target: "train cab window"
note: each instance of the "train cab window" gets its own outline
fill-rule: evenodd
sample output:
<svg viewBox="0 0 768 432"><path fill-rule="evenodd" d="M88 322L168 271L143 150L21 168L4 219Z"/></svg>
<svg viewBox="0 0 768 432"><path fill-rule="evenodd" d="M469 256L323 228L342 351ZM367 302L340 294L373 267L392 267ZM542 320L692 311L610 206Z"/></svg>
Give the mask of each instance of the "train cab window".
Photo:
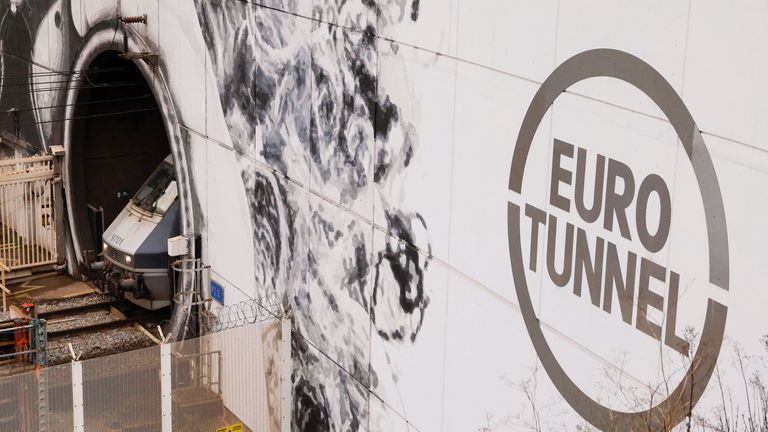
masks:
<svg viewBox="0 0 768 432"><path fill-rule="evenodd" d="M168 210L178 196L178 190L173 166L167 162L163 162L155 171L135 195L133 199L133 204L141 209L155 214L162 215Z"/></svg>

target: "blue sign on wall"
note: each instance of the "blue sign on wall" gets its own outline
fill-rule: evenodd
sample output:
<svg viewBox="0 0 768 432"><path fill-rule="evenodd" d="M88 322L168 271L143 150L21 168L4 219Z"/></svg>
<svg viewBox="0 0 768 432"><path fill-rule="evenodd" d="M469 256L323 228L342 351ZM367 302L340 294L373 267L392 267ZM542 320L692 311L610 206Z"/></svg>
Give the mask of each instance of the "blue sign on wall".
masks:
<svg viewBox="0 0 768 432"><path fill-rule="evenodd" d="M224 303L224 290L222 286L218 283L212 280L211 281L211 297L218 302L223 305Z"/></svg>

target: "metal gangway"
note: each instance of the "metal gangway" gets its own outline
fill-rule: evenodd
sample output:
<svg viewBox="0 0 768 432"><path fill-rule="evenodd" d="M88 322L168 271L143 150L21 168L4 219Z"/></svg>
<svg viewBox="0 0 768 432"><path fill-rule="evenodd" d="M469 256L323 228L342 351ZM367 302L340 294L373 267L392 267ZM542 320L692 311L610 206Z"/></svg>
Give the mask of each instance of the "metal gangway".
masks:
<svg viewBox="0 0 768 432"><path fill-rule="evenodd" d="M58 173L58 157L51 155L5 159L0 159L0 261L8 272L12 272L56 264L58 259L55 213L54 208L56 201L54 197Z"/></svg>

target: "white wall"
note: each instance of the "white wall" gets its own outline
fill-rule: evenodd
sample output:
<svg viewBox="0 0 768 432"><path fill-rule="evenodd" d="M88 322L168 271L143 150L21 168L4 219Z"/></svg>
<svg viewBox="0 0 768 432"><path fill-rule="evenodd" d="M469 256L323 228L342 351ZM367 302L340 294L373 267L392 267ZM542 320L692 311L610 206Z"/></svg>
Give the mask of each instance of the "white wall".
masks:
<svg viewBox="0 0 768 432"><path fill-rule="evenodd" d="M734 397L724 408L746 409L735 349L752 358L746 367L765 376L766 347L760 338L768 333L762 310L768 299L764 289L767 231L760 228L768 205L760 186L768 180L768 130L761 116L767 111L763 81L768 63L761 50L768 35L768 7L756 0L683 2L466 0L378 0L379 16L362 1L307 0L258 2L124 0L123 13L149 14L149 24L141 31L156 47L192 154L195 185L204 221L205 255L226 291L227 304L272 293L283 296L295 316L294 428L316 425L341 430L465 431L470 430L572 430L585 422L566 404L539 363L521 316L510 265L506 210L509 200L532 204L586 229L592 244L595 235L617 244L623 258L630 250L681 274L677 333L689 326L701 332L705 301L710 295L729 307L726 335L719 362L723 386ZM545 242L539 239L539 272L526 272L536 310L548 340L566 372L587 395L617 410L639 410L649 387L678 383L686 360L661 343L591 305L586 290L581 299L551 283L544 267ZM624 82L598 77L575 85L559 97L537 130L526 171L523 197L506 190L510 166L520 125L534 94L555 68L573 55L595 48L613 48L636 56L654 67L681 97L701 131L718 178L725 209L730 265L730 293L710 286L705 216L694 173L669 121L649 98ZM670 189L672 206L670 236L663 249L652 253L639 244L549 205L550 168L554 138L588 150L590 171L596 151L629 165L638 184L648 173L661 176ZM716 377L695 410L696 421L713 421L723 406ZM632 397L624 397L618 387L634 388ZM666 297L666 287L656 284L651 289ZM522 233L523 246L530 244L530 233Z"/></svg>

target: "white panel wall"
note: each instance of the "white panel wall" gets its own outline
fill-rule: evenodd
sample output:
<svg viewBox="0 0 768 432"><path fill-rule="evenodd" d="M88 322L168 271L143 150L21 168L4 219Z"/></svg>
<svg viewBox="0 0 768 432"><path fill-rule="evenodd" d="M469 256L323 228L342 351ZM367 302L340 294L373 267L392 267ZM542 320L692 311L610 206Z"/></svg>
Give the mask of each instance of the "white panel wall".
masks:
<svg viewBox="0 0 768 432"><path fill-rule="evenodd" d="M704 1L691 4L684 92L686 102L703 130L751 146L765 148L768 137L768 127L760 120L760 113L766 112L766 101L762 96L762 80L768 67L759 50L765 43L768 36L764 28L768 11L765 4L759 1L736 1L726 5L710 1Z"/></svg>
<svg viewBox="0 0 768 432"><path fill-rule="evenodd" d="M585 423L564 401L539 363L523 322L511 273L507 230L507 203L532 204L618 245L621 255L631 251L681 274L677 334L702 328L704 302L711 296L729 305L728 336L719 361L723 387L732 392L733 402L720 400L715 378L696 410L695 423L746 407L735 349L755 359L743 373L766 375L763 308L768 300L763 284L766 236L762 226L768 202L761 188L768 180L765 86L768 7L755 0L689 2L453 0L138 1L120 1L121 14L149 14L149 23L139 31L160 53L164 73L191 150L194 181L201 208L206 259L227 290L226 304L277 292L294 313L294 428L366 431L573 430ZM660 342L623 323L616 307L610 315L590 304L588 294L554 286L546 272L546 231L539 233L537 271L526 271L535 310L557 357L582 391L615 409L638 410L650 385L663 394L664 381L678 382L685 360ZM523 197L507 191L510 166L522 120L536 91L555 68L573 55L595 48L613 48L637 56L661 73L691 111L713 159L725 206L730 256L730 293L724 293L708 284L706 221L693 171L669 121L650 99L623 81L598 77L578 84L560 96L537 129L525 173ZM596 223L588 224L549 205L553 139L563 140L589 151L588 170L593 170L596 152L629 165L638 185L648 173L661 176L670 189L672 208L670 237L663 249L653 253ZM531 226L525 218L521 235L525 260L530 260ZM651 320L663 325L664 315L650 311ZM76 2L87 28L85 3ZM664 284L651 287L666 298ZM563 193L572 197L573 187L562 186ZM57 62L53 49L44 61ZM562 164L573 171L574 159Z"/></svg>
<svg viewBox="0 0 768 432"><path fill-rule="evenodd" d="M398 177L379 182L376 188L375 223L381 227L387 227L386 212L397 205L417 211L428 223L429 235L414 240L414 244L423 251L429 251L438 258L448 261L449 253L453 156L454 140L452 124L455 118L456 61L433 53L379 39L379 99L389 97L395 101L399 101L400 115L411 122L409 130L397 132L389 142L377 142L377 156L385 151L393 160L393 164L407 164ZM398 158L397 151L407 144L407 134L414 130L414 145L417 149L411 157Z"/></svg>

